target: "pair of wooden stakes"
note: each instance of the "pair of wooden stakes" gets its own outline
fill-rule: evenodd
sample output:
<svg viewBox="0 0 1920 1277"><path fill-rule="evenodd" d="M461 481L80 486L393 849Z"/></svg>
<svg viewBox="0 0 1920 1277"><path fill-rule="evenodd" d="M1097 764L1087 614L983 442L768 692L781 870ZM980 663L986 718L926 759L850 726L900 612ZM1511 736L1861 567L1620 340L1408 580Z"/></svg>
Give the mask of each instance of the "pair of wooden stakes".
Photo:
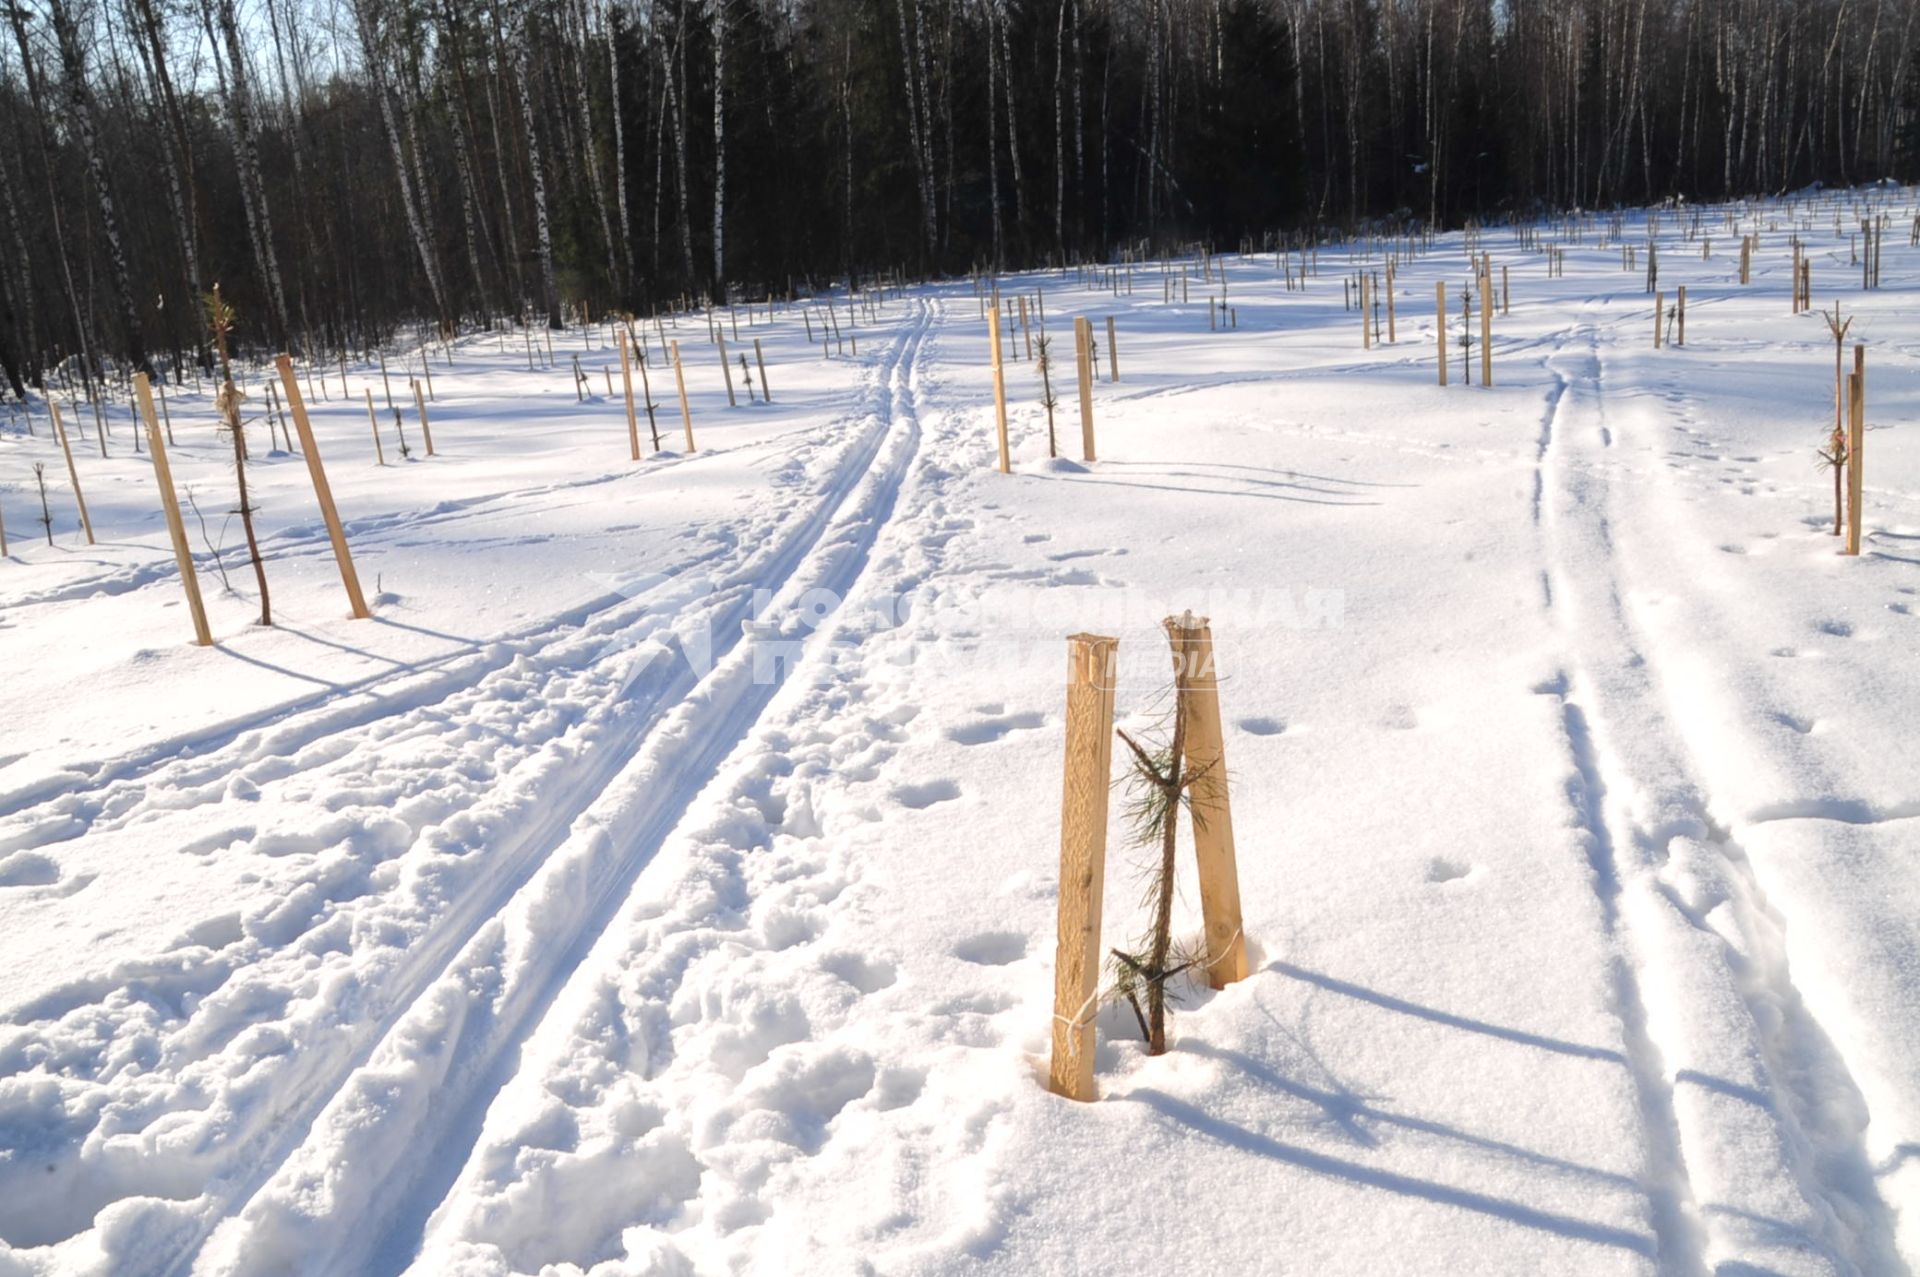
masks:
<svg viewBox="0 0 1920 1277"><path fill-rule="evenodd" d="M1075 348L1084 461L1097 461L1092 400L1093 373L1091 321L1082 315L1074 320ZM992 353L992 377L997 430L999 472L1011 473L1011 466L999 298L997 294L987 312ZM1118 357L1114 318L1106 318L1110 380L1119 381Z"/></svg>
<svg viewBox="0 0 1920 1277"><path fill-rule="evenodd" d="M134 378L136 396L148 436L162 507L194 626L196 645L214 645L171 473L164 435L156 416L152 388L145 373L137 373ZM367 619L372 615L366 605L289 355L281 354L275 361L309 472L354 618Z"/></svg>
<svg viewBox="0 0 1920 1277"><path fill-rule="evenodd" d="M1081 633L1069 637L1065 767L1062 804L1055 992L1049 1087L1064 1097L1088 1102L1098 1098L1094 1077L1108 815L1110 798L1118 638ZM1206 619L1188 613L1164 621L1172 647L1179 712L1183 717L1183 771L1193 778L1189 799L1201 898L1209 985L1218 990L1248 975L1211 630Z"/></svg>

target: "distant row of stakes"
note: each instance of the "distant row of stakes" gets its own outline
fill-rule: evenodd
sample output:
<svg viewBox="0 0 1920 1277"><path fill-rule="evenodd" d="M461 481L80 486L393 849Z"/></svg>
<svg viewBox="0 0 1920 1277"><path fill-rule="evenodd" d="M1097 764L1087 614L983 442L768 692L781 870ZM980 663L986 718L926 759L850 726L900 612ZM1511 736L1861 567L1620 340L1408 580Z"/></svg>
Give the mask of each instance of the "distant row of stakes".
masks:
<svg viewBox="0 0 1920 1277"><path fill-rule="evenodd" d="M370 617L308 418L306 400L316 386L311 362L305 369L307 392L303 394L298 367L283 353L272 361L279 383L264 381L267 411L263 417L271 440L277 427L288 451L304 456L354 619ZM175 442L164 380L133 372L128 395L147 436L165 520L188 602L197 646L214 645L166 449ZM246 467L250 457L241 405L249 396L235 381L235 366L226 352L235 314L217 284L207 299L207 322L218 358L217 428L232 440L238 503L232 512L240 516L261 599L260 625L272 625L269 585L253 522ZM642 459L632 372L637 363L654 451L661 446L645 348L631 315L603 316L619 354L631 459ZM59 400L49 393L46 400L49 419L65 460L69 486L88 545L96 541ZM855 298L848 296L845 337L834 305L818 303L819 339L827 356L857 348ZM427 456L437 456L427 403L437 401L425 340L419 349L420 377L407 377ZM679 341L667 341L657 312L653 322L673 366L688 452L696 451ZM384 349L374 352L402 458L413 458ZM725 338L712 307L705 314L710 341L717 347L730 406L738 407ZM389 464L371 385L362 386L376 466ZM34 474L48 544L53 545L54 519L49 499L44 464L35 463ZM752 338L761 398L771 404L770 383L760 338ZM885 284L863 293L860 302L870 323L879 321ZM103 395L92 395L101 451L107 457L108 419L102 410ZM755 399L754 380L743 353L739 356L742 379L750 399ZM583 402L585 378L576 355L573 364L577 397ZM344 354L339 361L341 398L350 398ZM800 306L810 344L815 341L813 316ZM0 516L0 558L9 554L4 518ZM550 332L544 336L547 367L555 367ZM453 364L452 343L441 341L446 363ZM591 344L593 328L582 315L580 327ZM734 333L738 334L737 310L729 306ZM532 352L531 321L524 326ZM142 451L137 425L134 451Z"/></svg>

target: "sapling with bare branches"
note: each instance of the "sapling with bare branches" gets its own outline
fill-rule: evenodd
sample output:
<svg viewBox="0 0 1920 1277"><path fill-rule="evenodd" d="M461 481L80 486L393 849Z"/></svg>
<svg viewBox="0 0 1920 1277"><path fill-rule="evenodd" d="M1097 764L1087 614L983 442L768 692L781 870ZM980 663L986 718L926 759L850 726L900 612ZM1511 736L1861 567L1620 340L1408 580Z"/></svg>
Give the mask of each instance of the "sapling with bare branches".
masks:
<svg viewBox="0 0 1920 1277"><path fill-rule="evenodd" d="M1832 470L1834 489L1834 521L1832 535L1841 536L1844 513L1844 473L1850 457L1850 445L1845 421L1846 391L1843 367L1843 345L1854 319L1842 317L1840 305L1838 301L1831 312L1822 311L1822 316L1835 340L1835 413L1833 426L1826 448L1817 451L1818 463Z"/></svg>
<svg viewBox="0 0 1920 1277"><path fill-rule="evenodd" d="M48 545L53 547L52 525L53 521L50 512L45 479L45 465L36 461L34 468L42 510L42 522Z"/></svg>
<svg viewBox="0 0 1920 1277"><path fill-rule="evenodd" d="M1055 411L1058 405L1057 397L1051 388L1051 369L1050 338L1043 330L1036 341L1037 357L1037 368L1043 384L1043 395L1042 402L1047 412L1049 457L1057 458L1057 442L1055 428Z"/></svg>
<svg viewBox="0 0 1920 1277"><path fill-rule="evenodd" d="M207 300L208 323L214 337L221 373L221 385L217 401L233 440L239 503L235 511L241 519L260 594L261 610L260 625L272 625L268 584L252 518L253 510L249 500L246 475L247 453L240 404L243 397L233 380L228 341L236 312L221 296L220 286L217 282Z"/></svg>

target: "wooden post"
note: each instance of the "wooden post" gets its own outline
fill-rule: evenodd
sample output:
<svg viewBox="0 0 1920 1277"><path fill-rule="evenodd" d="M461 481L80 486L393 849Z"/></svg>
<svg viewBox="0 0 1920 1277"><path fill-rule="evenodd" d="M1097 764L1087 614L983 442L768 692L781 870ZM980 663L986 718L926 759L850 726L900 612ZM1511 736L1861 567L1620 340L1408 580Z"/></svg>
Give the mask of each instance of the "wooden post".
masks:
<svg viewBox="0 0 1920 1277"><path fill-rule="evenodd" d="M1662 347L1662 333L1664 321L1664 293L1656 291L1655 319L1653 337L1653 344L1656 351Z"/></svg>
<svg viewBox="0 0 1920 1277"><path fill-rule="evenodd" d="M429 419L420 381L410 378L428 457L436 456L431 433Z"/></svg>
<svg viewBox="0 0 1920 1277"><path fill-rule="evenodd" d="M631 460L638 462L641 458L640 445L637 427L637 418L631 383L631 370L627 335L623 329L616 330L617 344L623 377L625 411L629 428Z"/></svg>
<svg viewBox="0 0 1920 1277"><path fill-rule="evenodd" d="M1115 317L1108 315L1105 322L1108 340L1109 374L1110 383L1117 383L1119 379Z"/></svg>
<svg viewBox="0 0 1920 1277"><path fill-rule="evenodd" d="M145 373L135 372L134 383L139 408L146 425L164 515L189 606L197 646L213 646L213 640L197 579L159 422L156 416L150 382ZM0 539L0 553L4 553L4 541Z"/></svg>
<svg viewBox="0 0 1920 1277"><path fill-rule="evenodd" d="M690 407L684 381L683 368L677 339L672 342L671 349L679 401L682 411L688 453L696 451L691 423Z"/></svg>
<svg viewBox="0 0 1920 1277"><path fill-rule="evenodd" d="M361 589L304 404L300 396L289 355L283 354L276 358L276 364L285 388L306 463L348 597L354 619L368 619L370 614ZM369 390L368 405L371 414L371 399Z"/></svg>
<svg viewBox="0 0 1920 1277"><path fill-rule="evenodd" d="M1863 525L1864 437L1864 345L1855 345L1855 368L1850 378L1850 405L1848 459L1848 481L1849 513L1846 554L1856 556L1860 553Z"/></svg>
<svg viewBox="0 0 1920 1277"><path fill-rule="evenodd" d="M1187 775L1193 778L1189 798L1206 941L1209 984L1216 990L1246 977L1247 969L1229 791L1211 635L1207 619L1188 613L1164 621L1174 652L1180 711L1185 713L1184 756Z"/></svg>
<svg viewBox="0 0 1920 1277"><path fill-rule="evenodd" d="M72 488L88 544L95 544L95 538L79 481L70 446L58 404L49 396L47 400L57 435L62 449Z"/></svg>
<svg viewBox="0 0 1920 1277"><path fill-rule="evenodd" d="M1481 355L1482 387L1487 388L1493 386L1491 331L1492 298L1491 293L1491 267L1483 269L1481 277L1481 306L1480 310L1481 332Z"/></svg>
<svg viewBox="0 0 1920 1277"><path fill-rule="evenodd" d="M1067 1098L1086 1102L1097 1098L1094 1077L1099 982L1102 964L1101 938L1118 639L1082 633L1069 637L1065 764L1062 802L1054 1014L1050 1074L1051 1090Z"/></svg>
<svg viewBox="0 0 1920 1277"><path fill-rule="evenodd" d="M1388 325L1388 341L1390 345L1397 342L1396 312L1394 296L1395 271L1391 260L1386 269L1386 282Z"/></svg>
<svg viewBox="0 0 1920 1277"><path fill-rule="evenodd" d="M996 417L1000 473L1010 473L1010 455L1003 362L999 305L997 297L988 309L989 334L992 351L992 377Z"/></svg>
<svg viewBox="0 0 1920 1277"><path fill-rule="evenodd" d="M1370 275L1362 271L1359 284L1360 311L1362 315L1363 341L1363 350L1372 349L1372 323L1370 307Z"/></svg>
<svg viewBox="0 0 1920 1277"><path fill-rule="evenodd" d="M724 336L716 334L715 339L718 346L719 356L729 400L730 408L737 407L737 401L731 376Z"/></svg>
<svg viewBox="0 0 1920 1277"><path fill-rule="evenodd" d="M1510 311L1509 265L1503 263L1502 270L1502 287L1501 291L1503 316L1509 315Z"/></svg>
<svg viewBox="0 0 1920 1277"><path fill-rule="evenodd" d="M1084 460L1090 462L1097 460L1096 454L1092 399L1091 348L1092 332L1090 320L1083 316L1075 319L1075 331Z"/></svg>
<svg viewBox="0 0 1920 1277"><path fill-rule="evenodd" d="M772 400L770 388L765 368L761 339L755 336L754 341L756 362L761 378L761 389L764 400L770 404Z"/></svg>
<svg viewBox="0 0 1920 1277"><path fill-rule="evenodd" d="M1442 387L1448 386L1447 341L1447 311L1445 282L1436 280L1436 332L1438 359L1438 384Z"/></svg>
<svg viewBox="0 0 1920 1277"><path fill-rule="evenodd" d="M1023 294L1018 297L1018 313L1026 360L1031 361L1033 357L1031 331L1029 321L1027 298Z"/></svg>
<svg viewBox="0 0 1920 1277"><path fill-rule="evenodd" d="M1675 345L1684 347L1685 342L1686 292L1686 285L1678 285L1677 290L1677 328Z"/></svg>
<svg viewBox="0 0 1920 1277"><path fill-rule="evenodd" d="M385 466L383 446L381 440L370 388L363 388L370 426L376 446L377 463L381 466Z"/></svg>

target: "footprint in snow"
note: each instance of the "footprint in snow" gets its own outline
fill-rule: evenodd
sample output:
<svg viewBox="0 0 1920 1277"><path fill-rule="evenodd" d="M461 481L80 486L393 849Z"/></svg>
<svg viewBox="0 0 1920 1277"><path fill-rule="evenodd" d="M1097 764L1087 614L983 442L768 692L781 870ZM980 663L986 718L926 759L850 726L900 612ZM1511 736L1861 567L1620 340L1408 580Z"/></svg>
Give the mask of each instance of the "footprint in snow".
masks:
<svg viewBox="0 0 1920 1277"><path fill-rule="evenodd" d="M1470 863L1443 857L1435 857L1428 861L1426 876L1427 882L1439 884L1456 881L1467 878L1473 874L1478 867Z"/></svg>
<svg viewBox="0 0 1920 1277"><path fill-rule="evenodd" d="M1815 628L1820 632L1835 637L1847 638L1854 636L1854 628L1850 623L1836 620L1828 620L1818 623Z"/></svg>
<svg viewBox="0 0 1920 1277"><path fill-rule="evenodd" d="M917 810L926 808L939 803L958 799L962 795L959 786L950 780L937 780L921 783L895 786L892 791L892 797L906 807Z"/></svg>
<svg viewBox="0 0 1920 1277"><path fill-rule="evenodd" d="M19 851L0 859L0 888L13 887L45 886L57 882L60 876L58 865L49 857L28 851Z"/></svg>
<svg viewBox="0 0 1920 1277"><path fill-rule="evenodd" d="M963 745L973 746L998 741L1015 731L1036 729L1045 725L1045 716L1037 711L987 718L952 728L946 733L949 739Z"/></svg>
<svg viewBox="0 0 1920 1277"><path fill-rule="evenodd" d="M1027 938L1018 932L985 932L964 940L954 947L954 955L961 960L976 965L994 966L1005 965L1018 961L1026 956L1028 944Z"/></svg>
<svg viewBox="0 0 1920 1277"><path fill-rule="evenodd" d="M1260 716L1238 719L1237 726L1243 731L1256 736L1271 736L1283 734L1288 730L1288 724L1278 719Z"/></svg>

